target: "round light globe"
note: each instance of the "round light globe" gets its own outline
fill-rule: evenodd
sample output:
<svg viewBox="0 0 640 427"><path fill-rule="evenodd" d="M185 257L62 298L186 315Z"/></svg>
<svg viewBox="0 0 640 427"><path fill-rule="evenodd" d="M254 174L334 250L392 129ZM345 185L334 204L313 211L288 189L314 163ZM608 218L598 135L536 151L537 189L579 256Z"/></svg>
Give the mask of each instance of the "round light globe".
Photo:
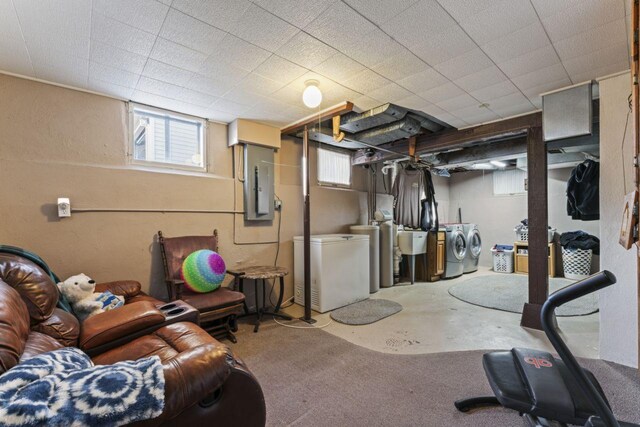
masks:
<svg viewBox="0 0 640 427"><path fill-rule="evenodd" d="M316 108L321 104L322 100L322 93L318 87L317 82L313 81L312 82L308 82L302 96L304 105L309 108Z"/></svg>

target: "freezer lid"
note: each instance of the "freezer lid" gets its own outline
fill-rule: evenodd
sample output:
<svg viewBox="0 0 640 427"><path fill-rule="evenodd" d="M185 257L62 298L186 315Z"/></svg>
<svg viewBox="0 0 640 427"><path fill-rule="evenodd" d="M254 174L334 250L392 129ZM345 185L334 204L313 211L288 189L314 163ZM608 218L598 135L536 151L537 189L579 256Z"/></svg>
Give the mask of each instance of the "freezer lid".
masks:
<svg viewBox="0 0 640 427"><path fill-rule="evenodd" d="M320 243L318 244L343 242L361 240L369 240L369 235L351 234L327 234L325 235L312 235L310 241L313 243ZM303 236L295 236L293 241L303 241Z"/></svg>

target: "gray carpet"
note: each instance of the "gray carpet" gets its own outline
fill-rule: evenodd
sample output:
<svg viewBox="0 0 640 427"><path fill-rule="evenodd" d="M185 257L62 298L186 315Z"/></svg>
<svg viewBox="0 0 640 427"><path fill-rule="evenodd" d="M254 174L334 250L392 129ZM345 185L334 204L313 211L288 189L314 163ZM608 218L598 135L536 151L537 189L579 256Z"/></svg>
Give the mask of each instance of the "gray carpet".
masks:
<svg viewBox="0 0 640 427"><path fill-rule="evenodd" d="M479 427L512 426L523 427L527 425L515 412L493 408L465 414L457 412L453 406L453 401L461 397L487 394L491 392L482 368L481 351L444 353L424 355L405 355L385 354L365 349L318 329L303 330L286 328L269 321L263 324L256 335L251 332L252 325L241 325L237 344L230 346L247 364L260 381L266 397L268 426L350 426L359 427L388 426ZM602 361L581 360L600 380L617 416L625 421L640 422L640 381L635 370Z"/></svg>
<svg viewBox="0 0 640 427"><path fill-rule="evenodd" d="M515 274L493 274L474 277L450 287L448 291L450 295L464 302L488 308L517 313L522 313L523 305L527 301L528 291L528 276ZM557 310L557 316L577 316L591 314L598 311L598 302L596 294L590 294L578 300L571 302ZM575 282L574 281L562 278L549 278L550 293Z"/></svg>
<svg viewBox="0 0 640 427"><path fill-rule="evenodd" d="M341 323L351 325L363 325L373 323L390 316L402 310L402 305L396 302L384 299L368 299L335 310L331 312L330 317L334 320Z"/></svg>

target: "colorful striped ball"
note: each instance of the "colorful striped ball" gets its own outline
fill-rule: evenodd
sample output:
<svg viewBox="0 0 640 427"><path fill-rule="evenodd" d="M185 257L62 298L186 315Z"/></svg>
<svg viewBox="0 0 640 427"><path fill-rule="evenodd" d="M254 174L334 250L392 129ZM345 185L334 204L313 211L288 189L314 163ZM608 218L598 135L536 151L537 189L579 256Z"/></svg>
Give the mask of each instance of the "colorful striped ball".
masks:
<svg viewBox="0 0 640 427"><path fill-rule="evenodd" d="M181 268L181 276L185 283L185 286L190 290L197 293L205 293L214 291L220 287L224 279L226 271L225 263L222 257L216 252L209 250L199 250L190 254L184 261Z"/></svg>

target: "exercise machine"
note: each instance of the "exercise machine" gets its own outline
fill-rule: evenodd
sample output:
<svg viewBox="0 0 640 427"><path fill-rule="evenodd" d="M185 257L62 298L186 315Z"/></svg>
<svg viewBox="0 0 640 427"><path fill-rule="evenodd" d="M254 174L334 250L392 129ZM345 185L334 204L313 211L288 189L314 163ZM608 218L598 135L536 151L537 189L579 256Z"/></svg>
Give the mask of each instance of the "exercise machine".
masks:
<svg viewBox="0 0 640 427"><path fill-rule="evenodd" d="M555 309L567 303L615 284L617 278L610 272L605 270L564 288L550 295L542 307L541 316L542 325L545 333L560 357L556 358L547 352L523 348L487 353L483 355L483 367L495 396L474 397L456 401L455 406L460 412L466 412L475 407L488 406L500 406L517 411L534 427L561 427L569 424L590 427L640 427L636 424L627 423L616 420L610 408L609 402L595 376L589 371L581 367L557 331L555 319Z"/></svg>

